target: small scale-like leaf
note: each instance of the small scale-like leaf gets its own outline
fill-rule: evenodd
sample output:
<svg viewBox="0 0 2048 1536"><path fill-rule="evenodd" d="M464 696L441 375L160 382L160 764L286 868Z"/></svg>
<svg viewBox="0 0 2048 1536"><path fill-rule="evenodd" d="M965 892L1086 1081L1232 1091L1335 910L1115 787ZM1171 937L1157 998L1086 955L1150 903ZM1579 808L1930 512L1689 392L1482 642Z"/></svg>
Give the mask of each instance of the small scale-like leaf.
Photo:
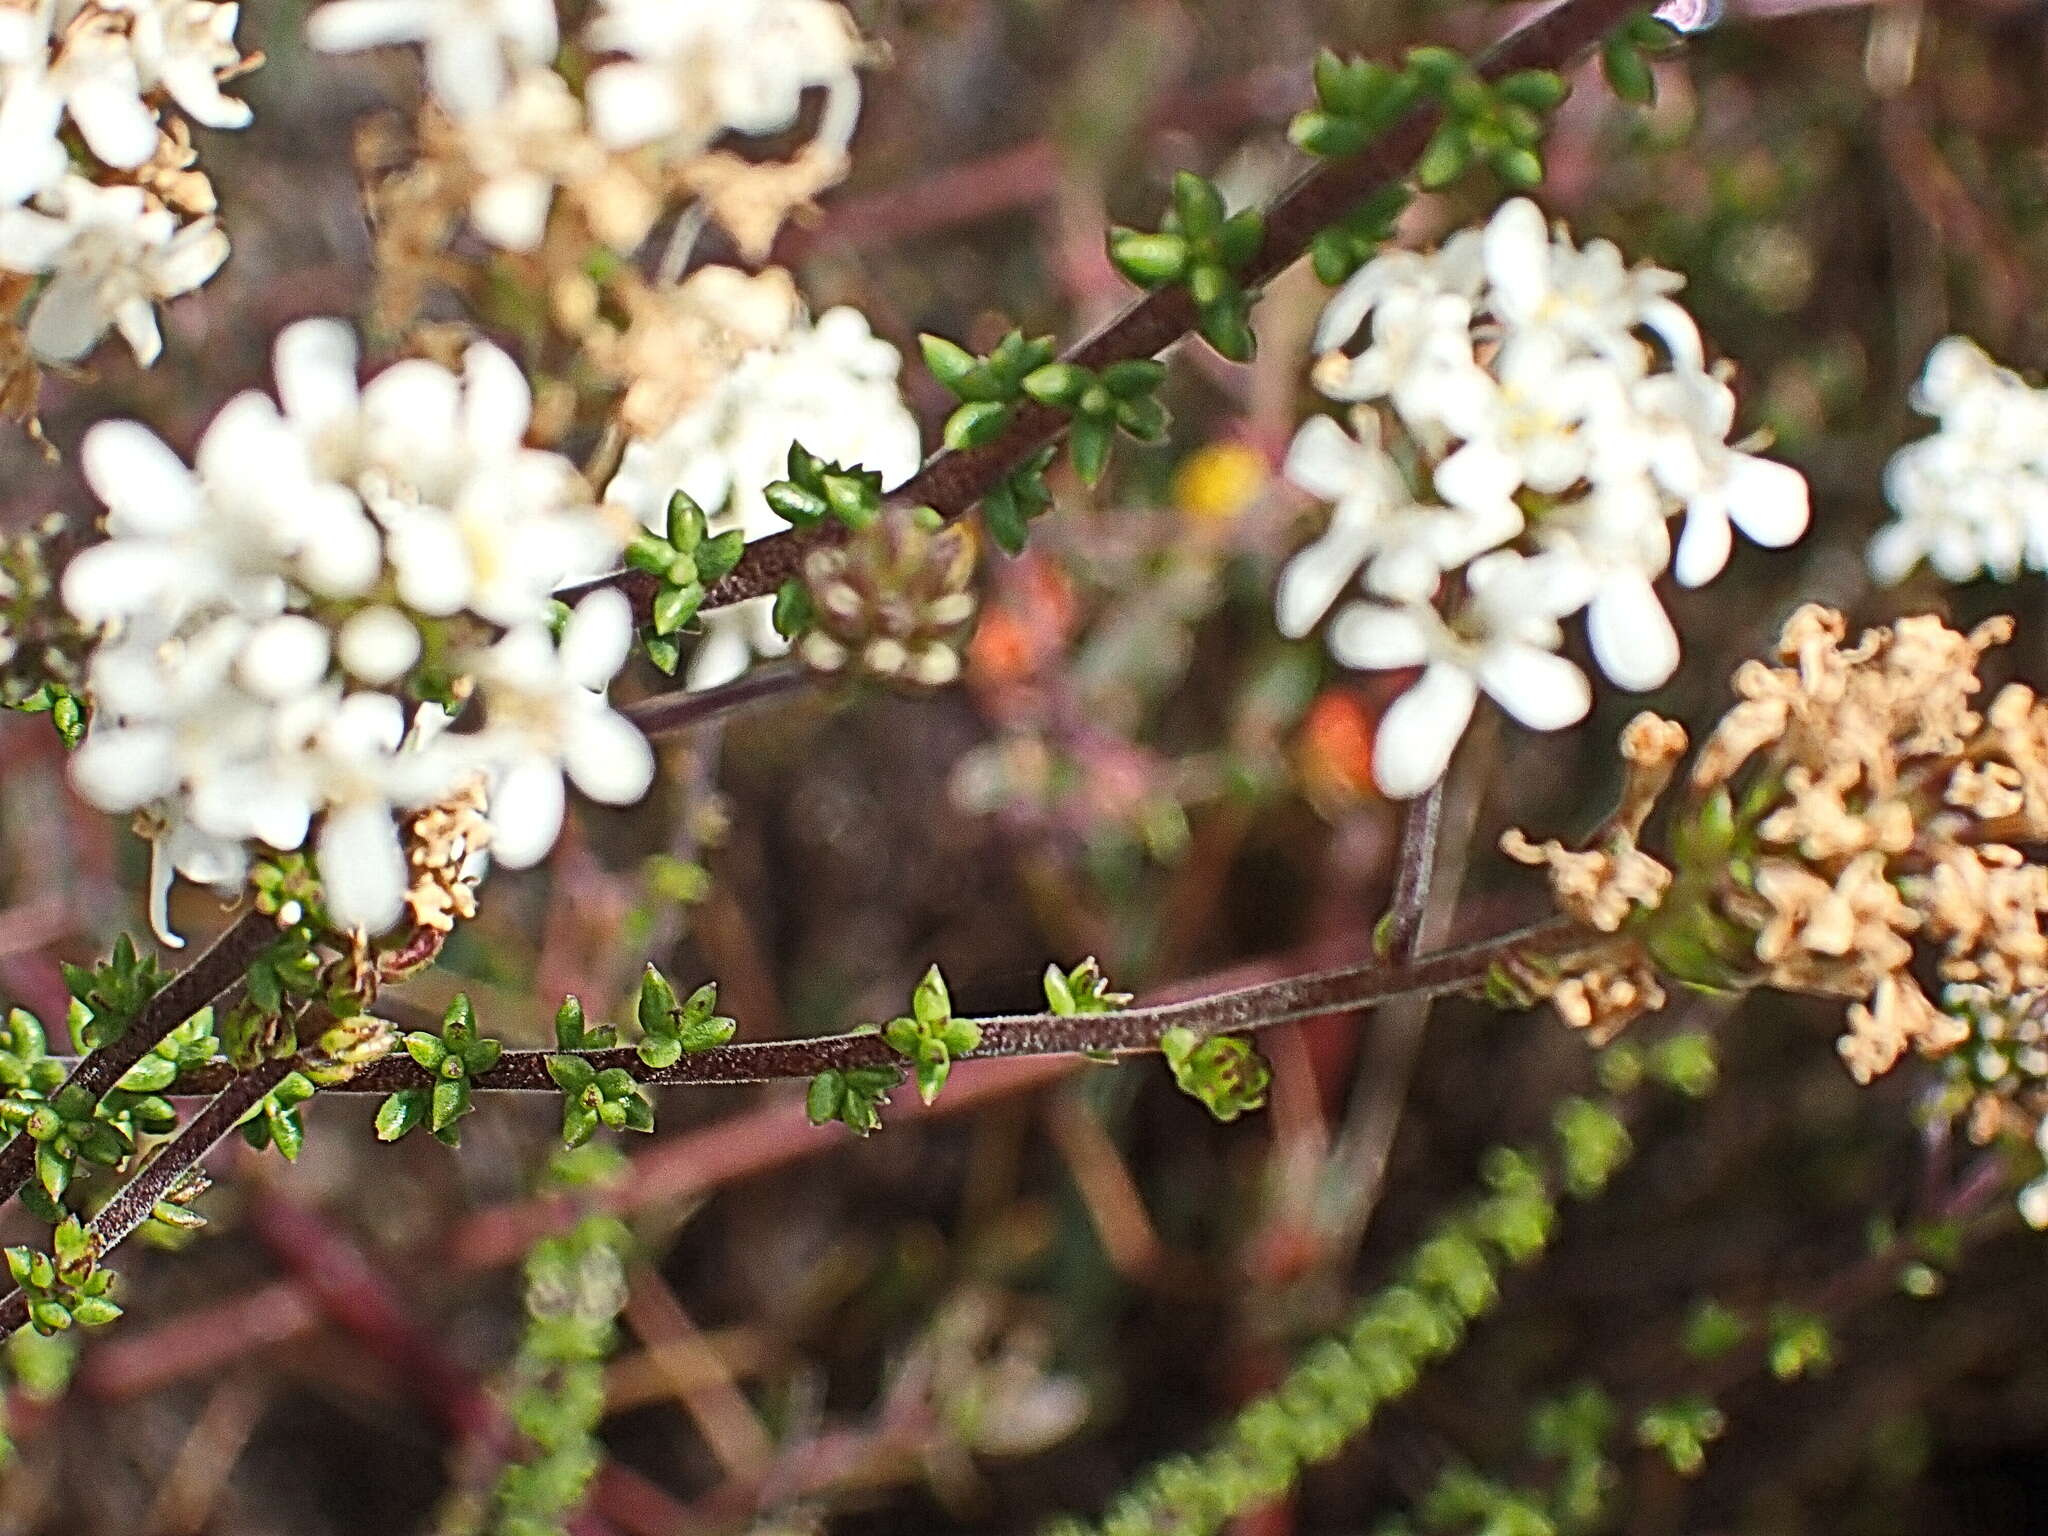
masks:
<svg viewBox="0 0 2048 1536"><path fill-rule="evenodd" d="M470 1084L464 1078L448 1078L437 1082L432 1089L430 1109L430 1129L438 1135L450 1129L471 1107L472 1098Z"/></svg>
<svg viewBox="0 0 2048 1536"><path fill-rule="evenodd" d="M705 541L696 551L695 564L699 583L708 588L724 578L738 565L745 552L745 536L741 529L729 529L722 533Z"/></svg>
<svg viewBox="0 0 2048 1536"><path fill-rule="evenodd" d="M685 1054L682 1040L674 1035L651 1035L639 1041L635 1048L640 1059L651 1069L662 1070L674 1065Z"/></svg>
<svg viewBox="0 0 2048 1536"><path fill-rule="evenodd" d="M386 1098L380 1106L375 1119L375 1133L378 1140L387 1142L396 1141L425 1121L428 1110L428 1090L421 1088L410 1088L395 1092Z"/></svg>
<svg viewBox="0 0 2048 1536"><path fill-rule="evenodd" d="M1069 437L1069 450L1075 470L1085 484L1092 486L1098 483L1107 467L1114 428L1110 422L1097 418L1081 417L1074 420Z"/></svg>
<svg viewBox="0 0 2048 1536"><path fill-rule="evenodd" d="M660 971L650 964L644 971L636 999L636 1019L642 1031L651 1035L672 1033L675 1027L672 1015L678 1006L673 988Z"/></svg>
<svg viewBox="0 0 2048 1536"><path fill-rule="evenodd" d="M812 1125L824 1125L838 1119L846 1096L846 1084L843 1074L836 1070L828 1069L813 1076L806 1091L806 1114ZM14 1254L20 1250L8 1249L8 1261L11 1268L14 1263Z"/></svg>
<svg viewBox="0 0 2048 1536"><path fill-rule="evenodd" d="M942 1024L951 1017L952 1009L949 993L938 965L932 964L920 980L913 992L913 1014L920 1024L930 1027Z"/></svg>
<svg viewBox="0 0 2048 1536"><path fill-rule="evenodd" d="M564 1093L576 1095L594 1083L597 1075L595 1069L583 1057L573 1054L556 1054L548 1057L545 1066L550 1077Z"/></svg>
<svg viewBox="0 0 2048 1536"><path fill-rule="evenodd" d="M448 1056L448 1048L439 1037L424 1031L415 1031L406 1036L403 1043L408 1054L422 1069L431 1073L438 1071Z"/></svg>

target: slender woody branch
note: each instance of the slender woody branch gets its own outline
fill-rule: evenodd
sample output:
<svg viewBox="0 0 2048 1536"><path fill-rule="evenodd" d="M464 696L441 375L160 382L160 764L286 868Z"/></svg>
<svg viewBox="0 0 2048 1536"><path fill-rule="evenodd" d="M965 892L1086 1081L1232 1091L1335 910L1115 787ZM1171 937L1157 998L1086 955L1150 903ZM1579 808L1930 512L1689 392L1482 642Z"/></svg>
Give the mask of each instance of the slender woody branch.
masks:
<svg viewBox="0 0 2048 1536"><path fill-rule="evenodd" d="M102 1096L172 1031L241 982L250 966L278 936L272 919L252 910L244 914L144 1005L120 1038L80 1059L65 1084L82 1087L96 1099ZM35 1142L20 1132L0 1152L0 1204L14 1197L24 1187L34 1168Z"/></svg>
<svg viewBox="0 0 2048 1536"><path fill-rule="evenodd" d="M1555 916L1515 931L1398 965L1376 960L1182 1001L1099 1014L994 1016L977 1020L982 1042L959 1060L1092 1053L1130 1054L1153 1051L1162 1032L1178 1026L1208 1035L1259 1029L1301 1018L1475 990L1505 960L1562 959L1599 949L1612 940L1585 932L1567 918ZM686 1055L667 1069L649 1069L631 1046L579 1053L598 1071L620 1066L648 1086L757 1083L808 1078L823 1070L900 1065L904 1060L875 1032L792 1040L738 1043ZM471 1080L478 1090L559 1092L545 1066L551 1050L507 1051L493 1068ZM382 1093L431 1085L434 1079L404 1055L393 1055L322 1091ZM217 1062L185 1073L174 1092L193 1095L221 1090L236 1080L235 1068Z"/></svg>
<svg viewBox="0 0 2048 1536"><path fill-rule="evenodd" d="M1315 163L1303 169L1267 210L1263 244L1240 274L1248 289L1263 285L1302 256L1316 233L1341 219L1380 188L1407 179L1439 121L1435 106L1417 107L1378 141L1355 156ZM1069 417L1058 410L1025 400L1002 435L978 448L938 451L890 499L899 505L932 507L948 520L960 518L1034 453L1065 433ZM1643 5L1641 0L1565 0L1497 43L1477 64L1489 80L1531 68L1561 69ZM1063 354L1063 359L1097 371L1115 362L1154 356L1185 337L1195 326L1196 310L1184 285L1170 285L1147 294ZM809 532L784 531L750 543L737 567L708 591L702 607L709 610L772 593L799 573L807 551L845 535L833 525ZM652 576L631 569L565 589L558 595L570 603L599 586L615 586L626 592L643 620L649 614L657 584Z"/></svg>
<svg viewBox="0 0 2048 1536"><path fill-rule="evenodd" d="M268 1062L232 1077L218 1095L92 1218L88 1226L102 1256L111 1251L148 1220L155 1207L279 1082L300 1064L295 1057ZM0 1335L11 1334L28 1323L28 1297L19 1288L0 1300Z"/></svg>

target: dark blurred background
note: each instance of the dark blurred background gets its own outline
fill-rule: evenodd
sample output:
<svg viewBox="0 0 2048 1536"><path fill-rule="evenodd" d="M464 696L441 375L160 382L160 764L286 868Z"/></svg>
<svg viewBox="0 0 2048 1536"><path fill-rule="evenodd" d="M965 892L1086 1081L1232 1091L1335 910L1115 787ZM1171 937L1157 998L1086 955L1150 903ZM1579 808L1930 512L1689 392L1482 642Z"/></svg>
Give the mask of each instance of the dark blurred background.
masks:
<svg viewBox="0 0 2048 1536"><path fill-rule="evenodd" d="M625 1185L640 1255L615 1363L589 1532L1024 1532L1058 1511L1093 1512L1150 1458L1194 1445L1331 1324L1471 1182L1484 1146L1540 1135L1556 1097L1589 1079L1589 1051L1552 1018L1444 1005L1419 1036L1348 1016L1274 1031L1271 1107L1219 1127L1154 1065L963 1069L934 1117L900 1113L870 1142L807 1128L788 1092L669 1090ZM967 1012L1032 1008L1043 964L1097 954L1120 987L1268 977L1362 954L1387 896L1399 815L1370 790L1369 740L1390 679L1351 679L1272 632L1270 589L1315 514L1272 470L1305 409L1305 346L1323 290L1295 270L1263 302L1255 366L1186 353L1166 387L1177 425L1094 494L1068 482L1023 560L990 559L966 684L936 698L820 694L765 706L670 748L657 796L626 814L581 808L548 871L492 878L482 914L406 997L430 1008L467 989L490 1032L538 1045L563 992L611 1011L650 953L685 984L716 976L746 1038L825 1032L889 1016L935 960ZM1682 1005L1724 1045L1722 1091L1639 1124L1640 1158L1444 1367L1247 1536L1366 1532L1460 1459L1515 1477L1529 1404L1585 1379L1628 1401L1687 1392L1705 1370L1681 1342L1696 1303L1830 1302L1836 1364L1789 1385L1755 1373L1720 1394L1728 1430L1690 1481L1649 1453L1623 1455L1616 1524L1632 1532L2012 1533L2048 1529L2048 1266L2038 1240L1996 1214L1958 1234L1958 1262L1871 1267L1872 1225L1910 1226L1964 1154L1913 1123L1923 1068L1858 1091L1833 1057L1831 1010L1757 998L1732 1011ZM1788 554L1745 549L1710 594L1671 594L1688 656L1654 706L1699 727L1720 711L1729 670L1806 597L1876 620L1906 609L2020 613L2019 670L2044 676L2040 587L1871 591L1862 564L1885 457L1918 429L1904 394L1930 343L1959 329L2016 367L2048 366L2039 275L2048 271L2048 14L2034 3L1738 3L1662 68L1654 110L1619 107L1591 73L1561 114L1542 202L1575 229L1689 274L1686 300L1737 373L1742 409L1814 483L1814 532ZM516 1264L557 1111L552 1103L486 1102L461 1151L372 1141L368 1099L315 1102L305 1158L222 1157L206 1235L177 1254L123 1255L128 1317L89 1340L70 1392L14 1412L18 1456L0 1480L0 1530L94 1536L427 1531L451 1482L476 1478L486 1394L520 1327ZM920 329L987 347L1011 326L1072 337L1126 298L1101 253L1104 224L1153 221L1173 170L1194 167L1255 199L1287 173L1284 132L1320 43L1388 55L1422 39L1475 47L1513 22L1515 9L1275 0L855 0L862 32L882 41L849 180L780 248L814 309L851 302L911 356ZM256 126L202 137L235 253L213 284L168 309L165 359L145 374L108 349L90 379L51 381L45 415L60 467L11 437L0 451L10 526L55 507L89 516L74 450L90 420L132 413L186 447L228 394L267 382L269 338L294 317L356 313L369 292L368 250L349 147L356 120L413 98L413 56L309 57L300 5L256 2L240 34L269 61L243 84ZM0 1000L62 1017L61 959L83 959L139 920L142 845L70 799L43 722L0 724ZM1536 884L1490 851L1503 827L1580 832L1609 796L1614 731L1643 701L1607 693L1585 727L1552 739L1505 731L1478 796L1460 932L1495 930L1536 910ZM1424 245L1489 210L1479 184L1413 208L1402 236ZM912 401L933 429L948 402L908 368ZM217 923L204 895L185 895L185 932Z"/></svg>

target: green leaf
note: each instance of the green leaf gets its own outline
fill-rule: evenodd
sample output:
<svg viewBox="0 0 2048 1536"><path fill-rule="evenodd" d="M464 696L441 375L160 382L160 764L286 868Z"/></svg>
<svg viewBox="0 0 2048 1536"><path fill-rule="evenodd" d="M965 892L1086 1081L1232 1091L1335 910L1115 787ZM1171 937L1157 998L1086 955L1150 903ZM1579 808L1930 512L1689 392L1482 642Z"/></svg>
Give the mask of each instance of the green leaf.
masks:
<svg viewBox="0 0 2048 1536"><path fill-rule="evenodd" d="M828 1069L813 1076L808 1086L806 1096L806 1114L811 1124L821 1126L839 1119L846 1095L846 1084L843 1074L835 1069ZM9 1264L13 1266L15 1249L7 1251Z"/></svg>
<svg viewBox="0 0 2048 1536"><path fill-rule="evenodd" d="M1117 400L1132 400L1150 395L1159 388L1166 375L1165 365L1154 358L1134 358L1112 363L1101 372L1100 383Z"/></svg>
<svg viewBox="0 0 2048 1536"><path fill-rule="evenodd" d="M1510 147L1494 152L1489 161L1500 178L1514 189L1527 190L1540 185L1544 176L1544 165L1540 156L1532 150L1520 147Z"/></svg>
<svg viewBox="0 0 2048 1536"><path fill-rule="evenodd" d="M707 529L706 515L700 505L683 490L679 488L672 493L667 504L665 524L667 542L677 554L687 555L694 551L705 536Z"/></svg>
<svg viewBox="0 0 2048 1536"><path fill-rule="evenodd" d="M772 510L794 526L801 528L815 526L832 510L823 496L786 481L776 481L767 486L763 493L764 499Z"/></svg>
<svg viewBox="0 0 2048 1536"><path fill-rule="evenodd" d="M1049 963L1044 973L1043 984L1049 1010L1056 1015L1067 1016L1079 1012L1065 974L1058 965Z"/></svg>
<svg viewBox="0 0 2048 1536"><path fill-rule="evenodd" d="M1444 122L1430 139L1416 167L1416 181L1425 189L1434 190L1439 189L1458 179L1469 165L1472 152L1470 142L1463 128L1455 122Z"/></svg>
<svg viewBox="0 0 2048 1536"><path fill-rule="evenodd" d="M706 589L722 580L736 568L745 553L745 536L741 529L731 529L707 540L696 550L695 563L698 580Z"/></svg>
<svg viewBox="0 0 2048 1536"><path fill-rule="evenodd" d="M73 1170L72 1157L59 1149L57 1142L38 1142L35 1151L35 1165L39 1184L53 1200L62 1198L71 1181Z"/></svg>
<svg viewBox="0 0 2048 1536"><path fill-rule="evenodd" d="M414 1031L405 1036L403 1043L408 1055L424 1070L430 1073L438 1072L448 1055L448 1048L439 1037L424 1031Z"/></svg>
<svg viewBox="0 0 2048 1536"><path fill-rule="evenodd" d="M587 1038L585 1016L580 999L568 994L558 1008L553 1025L558 1047L565 1052L585 1048Z"/></svg>
<svg viewBox="0 0 2048 1536"><path fill-rule="evenodd" d="M1224 221L1224 203L1221 194L1212 182L1192 172L1182 171L1175 174L1172 191L1174 210L1182 232L1191 239L1199 241L1213 235Z"/></svg>
<svg viewBox="0 0 2048 1536"><path fill-rule="evenodd" d="M961 405L950 414L944 426L942 436L945 446L956 451L976 448L996 440L1010 420L1010 407L996 401L971 401Z"/></svg>
<svg viewBox="0 0 2048 1536"><path fill-rule="evenodd" d="M1006 481L992 489L982 500L981 511L983 524L998 547L1011 556L1019 555L1028 544L1028 525L1011 484Z"/></svg>
<svg viewBox="0 0 2048 1536"><path fill-rule="evenodd" d="M673 677L680 663L681 649L675 640L649 633L642 636L642 647L649 660L666 676Z"/></svg>
<svg viewBox="0 0 2048 1536"><path fill-rule="evenodd" d="M296 1109L280 1109L273 1112L267 1111L265 1117L273 1144L288 1162L295 1162L302 1148L304 1139L303 1118Z"/></svg>
<svg viewBox="0 0 2048 1536"><path fill-rule="evenodd" d="M1655 74L1639 46L1622 30L1606 38L1601 51L1601 63L1604 76L1617 98L1628 103L1641 106L1653 105L1656 98Z"/></svg>
<svg viewBox="0 0 2048 1536"><path fill-rule="evenodd" d="M178 1064L173 1058L152 1054L142 1059L119 1080L117 1087L123 1091L139 1093L154 1093L170 1087L175 1081L178 1074Z"/></svg>
<svg viewBox="0 0 2048 1536"><path fill-rule="evenodd" d="M1086 485L1093 486L1099 482L1107 467L1114 430L1110 422L1096 418L1078 417L1072 423L1069 440L1069 450L1075 470Z"/></svg>
<svg viewBox="0 0 2048 1536"><path fill-rule="evenodd" d="M1258 252L1264 239L1264 215L1258 208L1245 208L1226 219L1217 234L1217 249L1225 266L1234 272L1246 266Z"/></svg>
<svg viewBox="0 0 2048 1536"><path fill-rule="evenodd" d="M444 1078L436 1083L432 1089L430 1109L430 1129L438 1134L449 1129L472 1108L472 1089L465 1078Z"/></svg>
<svg viewBox="0 0 2048 1536"><path fill-rule="evenodd" d="M1503 100L1539 113L1547 114L1555 110L1570 95L1570 84L1560 75L1550 70L1530 69L1517 72L1500 81L1495 88L1497 95Z"/></svg>
<svg viewBox="0 0 2048 1536"><path fill-rule="evenodd" d="M651 963L645 968L636 999L636 1019L642 1031L650 1035L673 1034L675 1026L672 1015L678 1006L672 986Z"/></svg>
<svg viewBox="0 0 2048 1536"><path fill-rule="evenodd" d="M557 1054L548 1056L545 1066L550 1077L565 1094L576 1094L591 1086L596 1080L596 1071L585 1058L574 1054Z"/></svg>
<svg viewBox="0 0 2048 1536"><path fill-rule="evenodd" d="M1188 242L1178 234L1152 234L1126 229L1113 229L1108 240L1108 253L1113 264L1122 275L1140 287L1153 288L1177 281L1186 269L1189 256Z"/></svg>
<svg viewBox="0 0 2048 1536"><path fill-rule="evenodd" d="M704 599L705 593L702 586L694 582L684 586L665 586L657 593L652 606L653 629L657 639L673 635L694 618Z"/></svg>
<svg viewBox="0 0 2048 1536"><path fill-rule="evenodd" d="M1255 354L1256 339L1250 325L1245 303L1242 296L1235 296L1202 312L1199 322L1201 335L1219 355L1233 362L1249 362Z"/></svg>
<svg viewBox="0 0 2048 1536"><path fill-rule="evenodd" d="M772 622L776 632L786 638L796 638L808 630L814 621L814 609L808 589L800 578L789 578L777 588L772 611Z"/></svg>
<svg viewBox="0 0 2048 1536"><path fill-rule="evenodd" d="M679 1043L683 1053L696 1053L722 1046L729 1042L736 1032L736 1021L728 1017L713 1016L684 1019L679 1034Z"/></svg>
<svg viewBox="0 0 2048 1536"><path fill-rule="evenodd" d="M375 1133L378 1140L388 1142L399 1140L425 1120L428 1110L428 1091L423 1088L410 1088L395 1092L386 1098L380 1106L375 1119Z"/></svg>
<svg viewBox="0 0 2048 1536"><path fill-rule="evenodd" d="M921 1099L928 1106L935 1102L949 1076L951 1064L950 1056L942 1045L936 1045L914 1061L915 1083Z"/></svg>
<svg viewBox="0 0 2048 1536"><path fill-rule="evenodd" d="M103 1326L116 1320L123 1314L123 1309L117 1304L102 1296L86 1296L70 1304L70 1316L80 1327L89 1328Z"/></svg>
<svg viewBox="0 0 2048 1536"><path fill-rule="evenodd" d="M651 1069L663 1070L674 1065L683 1056L685 1048L682 1039L674 1035L650 1035L636 1044L635 1050L641 1060Z"/></svg>
<svg viewBox="0 0 2048 1536"><path fill-rule="evenodd" d="M1095 380L1089 370L1073 363L1056 361L1046 364L1027 375L1020 384L1023 392L1041 404L1070 410Z"/></svg>
<svg viewBox="0 0 2048 1536"><path fill-rule="evenodd" d="M473 1037L476 1029L476 1017L471 1001L466 993L458 992L445 1010L443 1018L443 1036L451 1047L457 1043L450 1035L451 1031L467 1037Z"/></svg>
<svg viewBox="0 0 2048 1536"><path fill-rule="evenodd" d="M495 1039L477 1039L460 1052L461 1063L466 1076L475 1077L488 1072L498 1061L502 1052L502 1043Z"/></svg>
<svg viewBox="0 0 2048 1536"><path fill-rule="evenodd" d="M912 998L913 1014L919 1023L929 1028L943 1024L951 1018L952 1010L949 993L938 965L932 964L916 986Z"/></svg>
<svg viewBox="0 0 2048 1536"><path fill-rule="evenodd" d="M1117 424L1129 435L1142 443L1156 443L1164 438L1168 424L1168 414L1164 405L1155 398L1146 397L1119 402L1116 411Z"/></svg>
<svg viewBox="0 0 2048 1536"><path fill-rule="evenodd" d="M592 1138L600 1123L597 1113L579 1101L572 1099L565 1102L560 1136L565 1146L572 1148L582 1146Z"/></svg>
<svg viewBox="0 0 2048 1536"><path fill-rule="evenodd" d="M951 341L935 335L920 333L918 340L925 365L935 378L950 391L958 394L963 380L977 367L978 361L970 352Z"/></svg>

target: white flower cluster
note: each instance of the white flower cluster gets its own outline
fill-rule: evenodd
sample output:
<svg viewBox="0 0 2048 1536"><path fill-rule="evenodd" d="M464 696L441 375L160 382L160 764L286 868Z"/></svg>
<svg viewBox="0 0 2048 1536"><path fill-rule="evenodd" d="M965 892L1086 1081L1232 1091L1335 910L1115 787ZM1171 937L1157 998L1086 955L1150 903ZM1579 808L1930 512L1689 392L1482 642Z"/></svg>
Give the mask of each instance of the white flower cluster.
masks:
<svg viewBox="0 0 2048 1536"><path fill-rule="evenodd" d="M1938 421L1937 431L1898 450L1887 466L1883 489L1896 517L1875 535L1867 553L1874 575L1886 584L1899 581L1924 559L1945 580L1958 583L1982 575L2010 581L2024 568L2048 571L2048 392L2031 387L2018 374L1995 363L1974 341L1953 335L1933 347L1909 399L1915 410Z"/></svg>
<svg viewBox="0 0 2048 1536"><path fill-rule="evenodd" d="M1526 198L1507 202L1483 229L1461 232L1432 255L1392 250L1366 265L1331 299L1317 335L1316 387L1351 406L1352 433L1325 416L1304 424L1286 459L1289 479L1334 506L1329 530L1287 565L1277 595L1278 624L1290 636L1308 633L1356 578L1373 600L1347 603L1328 627L1328 644L1339 662L1362 668L1423 667L1422 679L1388 710L1375 741L1374 774L1388 795L1411 797L1438 780L1483 691L1530 729L1558 729L1580 720L1591 703L1587 678L1559 652L1563 620L1584 609L1593 657L1618 686L1645 690L1668 680L1679 660L1678 639L1652 585L1669 566L1687 587L1709 581L1727 563L1734 527L1770 548L1793 542L1808 523L1808 488L1798 472L1729 445L1735 400L1722 375L1705 367L1698 329L1671 296L1683 278L1651 266L1628 267L1610 242L1577 246ZM1369 322L1367 345L1354 356L1339 351ZM1667 520L1685 515L1674 558Z"/></svg>
<svg viewBox="0 0 2048 1536"><path fill-rule="evenodd" d="M763 488L786 475L789 449L796 442L823 459L876 470L889 490L912 476L920 461L920 432L895 383L902 362L895 348L872 334L864 315L841 306L810 322L795 313L783 334L755 347L656 437L630 442L605 495L653 531L662 530L669 498L680 489L707 511L714 535L737 527L751 541L787 527L762 497ZM752 654L780 655L789 644L772 626L772 598L758 598L703 614L707 635L692 657L686 680L692 690L718 686L743 672Z"/></svg>
<svg viewBox="0 0 2048 1536"><path fill-rule="evenodd" d="M206 128L241 128L252 119L248 104L222 93L220 80L247 65L234 41L240 6L211 0L33 0L0 7L0 269L27 276L49 275L26 325L30 347L43 361L72 362L84 356L112 326L118 328L140 363L152 363L162 346L152 305L202 285L225 260L229 244L214 220L204 177L192 171L182 123L170 132L160 115L168 105ZM89 176L74 169L61 137L68 123L97 165ZM184 188L184 197L158 195L173 182Z"/></svg>
<svg viewBox="0 0 2048 1536"><path fill-rule="evenodd" d="M632 621L624 598L607 590L585 599L555 638L551 592L564 581L609 567L622 546L626 521L594 507L579 474L559 455L523 447L532 395L516 364L494 346L472 345L459 375L425 359L398 362L358 389L356 340L341 322L315 319L288 327L274 349L278 402L254 390L229 401L206 431L190 468L142 425L111 420L89 430L81 452L87 480L107 508L107 539L79 554L63 574L62 596L74 616L105 631L89 667L94 719L71 767L78 791L108 812L135 812L154 838L152 921L169 943L164 904L173 875L229 887L244 878L252 844L286 852L313 840L330 916L340 925L378 933L402 916L410 883L397 819L482 778L488 793L492 855L512 867L536 863L555 841L564 808L563 772L592 799L623 804L643 795L654 771L650 747L604 698L629 649ZM483 724L476 731L449 731L450 715L421 696L480 702Z"/></svg>
<svg viewBox="0 0 2048 1536"><path fill-rule="evenodd" d="M822 87L827 96L815 142L843 151L859 113L859 87L855 70L864 48L845 9L833 0L602 0L584 38L592 52L610 57L588 77L590 124L600 142L620 151L655 144L666 158L683 159L701 152L724 132L759 135L779 133L797 122L805 89ZM560 43L554 0L330 0L309 21L314 46L331 51L351 51L395 43L423 43L428 86L437 102L456 119L482 116L497 107L526 72L551 66Z"/></svg>

